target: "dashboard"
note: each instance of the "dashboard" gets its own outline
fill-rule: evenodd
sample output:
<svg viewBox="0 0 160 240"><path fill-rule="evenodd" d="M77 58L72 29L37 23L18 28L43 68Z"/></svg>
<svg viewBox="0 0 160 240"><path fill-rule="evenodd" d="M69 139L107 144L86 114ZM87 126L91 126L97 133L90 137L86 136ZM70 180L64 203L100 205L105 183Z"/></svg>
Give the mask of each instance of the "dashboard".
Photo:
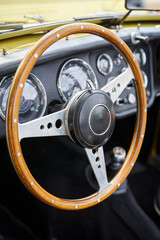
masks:
<svg viewBox="0 0 160 240"><path fill-rule="evenodd" d="M94 35L89 35L75 38L67 38L56 43L48 49L40 58L32 70L27 80L23 91L20 105L19 120L21 123L29 121L49 113L49 109L57 104L64 104L76 93L87 88L92 88L99 89L111 81L117 76L127 69L127 64L124 58L110 43ZM139 29L124 31L122 30L114 32L126 42L133 52L140 66L144 80L146 91L148 108L152 105L156 96L158 96L160 92L160 72L159 68L160 62L160 33L158 28L143 28ZM12 79L17 68L20 62L29 49L25 49L10 53L6 55L0 55L0 125L1 137L5 137L5 115L7 98ZM136 111L136 99L134 85L132 80L114 104L117 118L123 118L135 113ZM140 41L134 42L132 38L133 31L137 32L143 36L148 36L150 41L147 43Z"/></svg>

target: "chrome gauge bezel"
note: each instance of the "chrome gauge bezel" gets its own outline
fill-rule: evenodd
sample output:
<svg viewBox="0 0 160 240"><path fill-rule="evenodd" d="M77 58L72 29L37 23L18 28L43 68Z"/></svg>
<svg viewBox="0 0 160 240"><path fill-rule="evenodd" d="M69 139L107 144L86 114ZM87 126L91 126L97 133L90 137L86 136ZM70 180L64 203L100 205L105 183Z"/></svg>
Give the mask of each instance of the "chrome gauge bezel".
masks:
<svg viewBox="0 0 160 240"><path fill-rule="evenodd" d="M111 57L106 53L101 53L103 54L100 54L97 60L97 67L99 72L105 76L111 73L113 69L113 62ZM103 71L102 67L101 69L100 61L102 57L105 57L108 61L110 65L109 71L107 72Z"/></svg>
<svg viewBox="0 0 160 240"><path fill-rule="evenodd" d="M43 104L44 102L42 110L39 116L37 117L39 117L43 116L46 110L47 104L47 96L46 91L42 83L37 76L36 76L32 73L30 73L26 81L28 80L33 81L37 84L39 90L40 90L43 97ZM8 77L9 81L11 77L13 81L14 74L9 74L11 75L4 76L0 82L0 89L1 89L3 84L6 80ZM1 108L1 105L0 107L0 116L5 122L5 116Z"/></svg>
<svg viewBox="0 0 160 240"><path fill-rule="evenodd" d="M62 89L61 82L61 77L65 68L66 68L66 66L74 62L76 63L74 64L79 64L86 68L87 71L90 71L90 73L93 77L92 81L94 82L96 90L97 88L98 90L98 82L95 74L92 68L88 63L81 59L77 58L73 58L71 59L70 59L64 63L60 71L57 81L57 85L58 91L60 95L60 96L64 102L66 102L71 99L69 98L68 100L65 96ZM82 89L80 90L84 90L86 89ZM71 98L73 96L72 94Z"/></svg>
<svg viewBox="0 0 160 240"><path fill-rule="evenodd" d="M6 80L8 78L12 78L12 81L14 76L13 74L9 74L11 75L4 76L0 82L0 91L1 93L1 89L3 84ZM1 105L0 107L0 116L5 122L5 116L1 108Z"/></svg>

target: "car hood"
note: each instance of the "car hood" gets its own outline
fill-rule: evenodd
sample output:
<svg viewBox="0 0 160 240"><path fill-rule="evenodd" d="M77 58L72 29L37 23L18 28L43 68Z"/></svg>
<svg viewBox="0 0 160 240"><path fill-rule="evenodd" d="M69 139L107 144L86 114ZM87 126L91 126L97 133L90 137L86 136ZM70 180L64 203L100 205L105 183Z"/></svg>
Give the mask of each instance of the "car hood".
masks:
<svg viewBox="0 0 160 240"><path fill-rule="evenodd" d="M30 15L38 15L43 16L44 22L59 21L71 19L75 16L79 16L91 14L99 12L125 11L124 4L124 0L115 1L115 0L106 1L102 0L83 0L79 1L67 0L50 0L42 1L37 0L19 1L21 0L9 1L0 1L1 5L1 9L0 22L24 22L28 22L28 19L23 16ZM30 23L33 20L31 19Z"/></svg>

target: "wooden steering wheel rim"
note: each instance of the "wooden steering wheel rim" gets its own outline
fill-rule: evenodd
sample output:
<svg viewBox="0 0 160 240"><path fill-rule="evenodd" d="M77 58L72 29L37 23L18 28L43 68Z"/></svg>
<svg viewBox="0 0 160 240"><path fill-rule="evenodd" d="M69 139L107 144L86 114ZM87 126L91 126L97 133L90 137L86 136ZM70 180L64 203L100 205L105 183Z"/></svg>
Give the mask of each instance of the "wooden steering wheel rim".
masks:
<svg viewBox="0 0 160 240"><path fill-rule="evenodd" d="M83 209L95 205L108 197L119 187L126 178L131 170L138 156L143 140L146 126L147 110L145 87L142 75L138 64L133 54L124 41L109 30L103 27L94 24L84 23L74 23L76 24L71 24L60 27L48 33L38 41L28 53L22 61L17 70L11 85L7 103L6 118L6 135L8 148L13 165L18 175L24 184L29 190L32 193L43 202L51 206L62 209L71 210ZM129 64L136 79L135 85L137 96L137 117L132 141L124 163L119 171L109 184L107 188L100 192L98 192L85 198L74 200L61 199L49 193L38 184L29 170L24 159L18 135L18 121L20 101L24 85L29 74L38 59L49 46L59 40L69 35L78 33L87 33L97 35L111 42L123 55Z"/></svg>

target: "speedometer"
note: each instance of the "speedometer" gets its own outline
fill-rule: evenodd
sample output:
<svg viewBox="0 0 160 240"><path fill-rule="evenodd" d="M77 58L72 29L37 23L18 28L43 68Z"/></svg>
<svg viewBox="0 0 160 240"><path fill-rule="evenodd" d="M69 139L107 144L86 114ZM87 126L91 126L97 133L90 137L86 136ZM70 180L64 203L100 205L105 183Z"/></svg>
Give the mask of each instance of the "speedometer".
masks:
<svg viewBox="0 0 160 240"><path fill-rule="evenodd" d="M19 122L21 123L29 121L39 117L43 115L45 111L47 103L47 97L45 89L42 83L41 82L34 74L30 73L28 78L26 81L22 94L20 103L19 114ZM6 107L8 95L11 84L13 77L13 75L8 75L3 78L0 84L0 116L5 120Z"/></svg>
<svg viewBox="0 0 160 240"><path fill-rule="evenodd" d="M68 61L63 65L58 78L57 85L59 93L62 98L64 102L68 101L72 96L81 90L84 90L88 88L89 87L88 82L88 81L91 82L94 87L94 88L98 88L98 83L95 75L93 70L89 64L84 61L80 59L72 59Z"/></svg>

